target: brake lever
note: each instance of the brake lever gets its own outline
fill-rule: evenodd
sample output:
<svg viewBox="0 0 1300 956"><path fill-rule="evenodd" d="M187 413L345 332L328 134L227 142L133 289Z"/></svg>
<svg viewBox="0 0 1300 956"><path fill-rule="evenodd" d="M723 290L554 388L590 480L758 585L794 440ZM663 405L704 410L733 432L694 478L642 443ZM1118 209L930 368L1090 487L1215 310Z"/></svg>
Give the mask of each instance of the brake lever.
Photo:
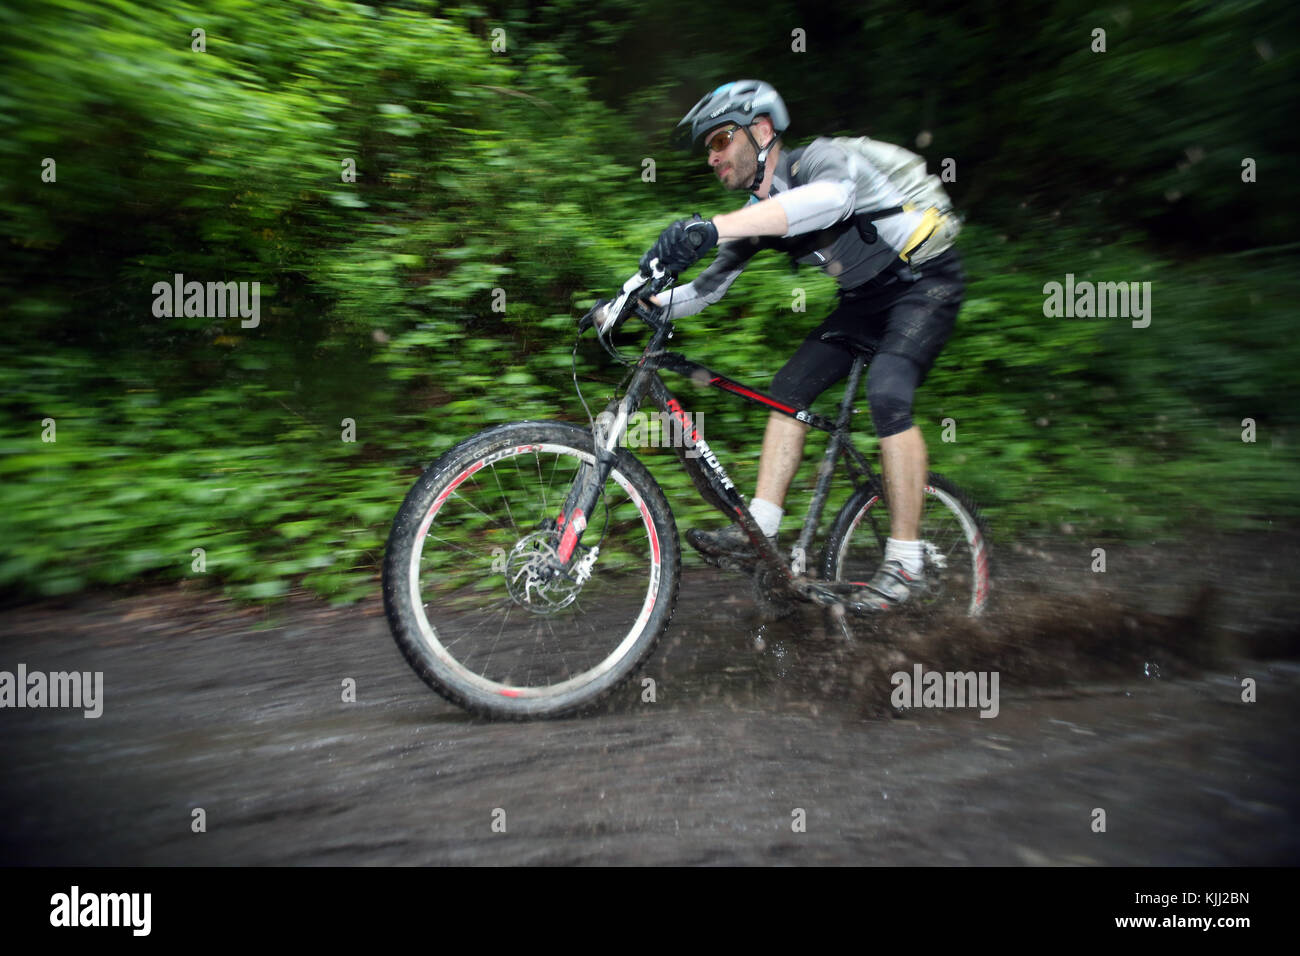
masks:
<svg viewBox="0 0 1300 956"><path fill-rule="evenodd" d="M582 316L578 323L578 330L579 334L583 333L595 325L596 318L601 309L607 305L609 300L603 299L599 299L595 304L587 313Z"/></svg>
<svg viewBox="0 0 1300 956"><path fill-rule="evenodd" d="M677 278L660 267L657 259L651 262L651 274L647 276L638 270L624 284L614 300L599 299L578 321L578 330L580 334L593 327L597 329L598 335L602 336L614 330L636 311L635 302L648 299L656 295Z"/></svg>
<svg viewBox="0 0 1300 956"><path fill-rule="evenodd" d="M652 275L647 277L638 270L623 285L620 293L613 302L604 306L604 315L596 317L598 333L603 335L616 329L633 311L628 304L646 295L654 296L676 278L660 267L657 259L651 262Z"/></svg>

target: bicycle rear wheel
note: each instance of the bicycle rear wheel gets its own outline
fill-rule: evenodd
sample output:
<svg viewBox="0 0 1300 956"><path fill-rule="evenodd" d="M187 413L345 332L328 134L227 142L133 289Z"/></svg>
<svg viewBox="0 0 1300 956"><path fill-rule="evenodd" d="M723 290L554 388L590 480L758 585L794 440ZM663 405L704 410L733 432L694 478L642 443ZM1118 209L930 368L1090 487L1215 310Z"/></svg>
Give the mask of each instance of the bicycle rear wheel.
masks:
<svg viewBox="0 0 1300 956"><path fill-rule="evenodd" d="M573 483L589 475L595 462L592 435L583 428L559 422L520 422L491 428L456 446L432 465L407 495L390 533L384 568L385 607L394 636L408 662L435 691L469 711L490 717L523 718L558 716L591 706L618 687L645 660L670 621L677 592L680 557L676 529L664 495L642 464L622 451L590 516L568 573L556 573L562 533L557 522Z"/></svg>
<svg viewBox="0 0 1300 956"><path fill-rule="evenodd" d="M977 617L986 609L990 591L989 551L983 520L976 506L953 482L931 472L925 486L919 534L926 545L926 572L932 584L932 594L921 605L930 612ZM821 569L824 580L865 584L870 580L882 562L890 529L889 512L879 476L853 494L837 514L827 538ZM849 618L841 618L841 630L851 631Z"/></svg>

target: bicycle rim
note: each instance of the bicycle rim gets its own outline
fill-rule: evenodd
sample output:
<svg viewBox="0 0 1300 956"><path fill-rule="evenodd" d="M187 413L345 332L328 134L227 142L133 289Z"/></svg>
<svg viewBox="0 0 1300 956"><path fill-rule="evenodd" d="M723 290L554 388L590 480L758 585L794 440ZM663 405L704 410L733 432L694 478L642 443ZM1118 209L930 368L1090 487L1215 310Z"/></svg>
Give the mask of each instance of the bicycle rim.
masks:
<svg viewBox="0 0 1300 956"><path fill-rule="evenodd" d="M438 676L460 693L555 701L557 708L572 705L586 688L603 687L643 645L659 595L662 568L660 535L644 492L616 468L597 501L575 555L582 559L598 544L599 550L585 584L566 577L542 583L533 574L560 543L561 532L553 525L581 468L595 464L592 453L561 441L539 441L498 448L451 467L418 526L406 579L418 639L437 663Z"/></svg>

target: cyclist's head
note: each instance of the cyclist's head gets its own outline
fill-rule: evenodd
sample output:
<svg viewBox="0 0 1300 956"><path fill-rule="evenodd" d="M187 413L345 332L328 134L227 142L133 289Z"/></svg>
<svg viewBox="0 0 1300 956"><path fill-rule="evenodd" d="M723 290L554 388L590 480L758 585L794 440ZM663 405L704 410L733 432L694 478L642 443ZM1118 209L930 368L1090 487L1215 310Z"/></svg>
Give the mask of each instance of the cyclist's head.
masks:
<svg viewBox="0 0 1300 956"><path fill-rule="evenodd" d="M773 145L777 135L769 117L765 113L746 128L730 123L708 130L702 140L707 153L707 160L714 173L725 187L732 190L747 189L754 190L761 184L762 174L759 170L759 144Z"/></svg>
<svg viewBox="0 0 1300 956"><path fill-rule="evenodd" d="M702 98L677 125L675 136L680 145L689 149L700 148L705 134L732 125L748 127L761 115L767 115L776 134L784 133L789 124L789 113L781 97L771 85L758 80L739 80L724 84Z"/></svg>
<svg viewBox="0 0 1300 956"><path fill-rule="evenodd" d="M728 188L758 190L764 177L768 155L790 123L788 111L780 96L770 84L754 80L738 80L721 86L702 98L677 125L675 136L680 145L694 150L706 142L710 164Z"/></svg>

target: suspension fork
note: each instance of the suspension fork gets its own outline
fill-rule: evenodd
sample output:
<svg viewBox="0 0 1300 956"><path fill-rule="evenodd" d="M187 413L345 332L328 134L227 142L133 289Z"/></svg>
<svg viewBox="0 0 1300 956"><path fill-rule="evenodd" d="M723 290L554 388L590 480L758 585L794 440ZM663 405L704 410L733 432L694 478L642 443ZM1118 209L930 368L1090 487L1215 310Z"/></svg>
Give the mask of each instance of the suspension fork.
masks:
<svg viewBox="0 0 1300 956"><path fill-rule="evenodd" d="M614 410L615 420L607 430L596 429L594 446L595 466L584 464L570 489L562 510L556 520L560 536L556 555L566 568L571 564L578 544L616 460L616 449L627 429L629 417L641 404L657 374L657 363L647 361L652 353L660 351L671 333L668 326L658 327L645 349L626 391Z"/></svg>

